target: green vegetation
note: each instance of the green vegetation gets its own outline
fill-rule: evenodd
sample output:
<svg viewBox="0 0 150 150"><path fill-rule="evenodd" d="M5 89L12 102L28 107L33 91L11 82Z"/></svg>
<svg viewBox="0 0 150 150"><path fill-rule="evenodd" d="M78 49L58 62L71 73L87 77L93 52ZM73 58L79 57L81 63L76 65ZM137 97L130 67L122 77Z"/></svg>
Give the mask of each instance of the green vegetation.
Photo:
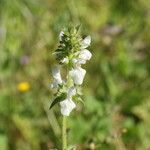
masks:
<svg viewBox="0 0 150 150"><path fill-rule="evenodd" d="M77 109L73 111L68 122L68 142L72 148L75 144L78 150L111 150L150 150L150 86L150 48L150 21L149 17L150 11L150 0L60 0L0 0L0 150L47 150L56 148L61 150L61 116L59 107L53 107L50 111L49 109L53 96L48 84L52 81L51 72L52 67L56 62L53 53L58 45L58 35L62 28L67 26L71 23L75 25L81 24L81 31L82 35L91 35L92 42L89 48L93 55L92 59L89 61L85 67L88 73L84 83L84 104L79 103Z"/></svg>

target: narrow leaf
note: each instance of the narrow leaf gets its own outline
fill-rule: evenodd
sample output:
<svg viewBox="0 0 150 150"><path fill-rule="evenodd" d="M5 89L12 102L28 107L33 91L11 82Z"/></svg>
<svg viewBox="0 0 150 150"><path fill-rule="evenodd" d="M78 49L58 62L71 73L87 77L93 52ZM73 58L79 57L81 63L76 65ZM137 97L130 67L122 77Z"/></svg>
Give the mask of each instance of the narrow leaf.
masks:
<svg viewBox="0 0 150 150"><path fill-rule="evenodd" d="M50 109L55 105L63 100L65 100L67 96L67 94L66 93L62 93L62 94L54 99L50 106Z"/></svg>
<svg viewBox="0 0 150 150"><path fill-rule="evenodd" d="M78 32L81 26L81 24L80 24L75 27L77 31Z"/></svg>

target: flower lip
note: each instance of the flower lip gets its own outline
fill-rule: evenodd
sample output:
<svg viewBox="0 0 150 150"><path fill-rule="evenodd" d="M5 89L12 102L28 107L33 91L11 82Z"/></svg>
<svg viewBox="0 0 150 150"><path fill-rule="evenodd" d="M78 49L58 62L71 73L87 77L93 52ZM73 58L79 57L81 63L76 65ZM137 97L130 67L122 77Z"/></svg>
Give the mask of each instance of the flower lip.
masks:
<svg viewBox="0 0 150 150"><path fill-rule="evenodd" d="M65 99L64 101L60 102L61 110L61 114L65 116L69 116L71 112L76 106L76 104L71 100L73 99Z"/></svg>
<svg viewBox="0 0 150 150"><path fill-rule="evenodd" d="M85 60L90 60L92 56L91 52L89 50L85 49L81 50L81 51L79 55L79 58Z"/></svg>
<svg viewBox="0 0 150 150"><path fill-rule="evenodd" d="M81 43L81 48L83 49L88 47L89 45L90 47L91 41L91 36L86 36L88 37L85 37Z"/></svg>
<svg viewBox="0 0 150 150"><path fill-rule="evenodd" d="M52 74L55 81L59 84L63 83L62 82L62 81L60 73L60 68L58 66L52 69Z"/></svg>
<svg viewBox="0 0 150 150"><path fill-rule="evenodd" d="M76 85L81 85L83 82L84 76L85 78L86 71L87 70L83 69L79 66L80 67L77 67L73 69L70 71L69 72L70 75Z"/></svg>

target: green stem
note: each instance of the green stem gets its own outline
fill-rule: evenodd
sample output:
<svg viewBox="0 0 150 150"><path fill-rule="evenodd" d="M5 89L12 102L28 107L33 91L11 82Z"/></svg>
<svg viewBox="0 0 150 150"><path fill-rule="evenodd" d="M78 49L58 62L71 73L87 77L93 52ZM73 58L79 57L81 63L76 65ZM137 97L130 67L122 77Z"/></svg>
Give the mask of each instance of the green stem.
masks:
<svg viewBox="0 0 150 150"><path fill-rule="evenodd" d="M62 127L62 150L67 150L67 130L66 132L67 126L67 117L65 116L63 116Z"/></svg>

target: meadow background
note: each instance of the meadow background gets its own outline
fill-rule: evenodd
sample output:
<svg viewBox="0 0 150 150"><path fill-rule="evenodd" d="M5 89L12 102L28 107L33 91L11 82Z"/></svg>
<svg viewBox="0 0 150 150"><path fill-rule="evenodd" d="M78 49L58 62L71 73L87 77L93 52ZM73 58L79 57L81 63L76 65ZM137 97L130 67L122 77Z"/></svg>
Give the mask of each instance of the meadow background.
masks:
<svg viewBox="0 0 150 150"><path fill-rule="evenodd" d="M91 35L92 39L92 43L89 49L93 55L92 59L84 66L87 72L84 84L84 105L79 104L76 110L72 112L71 116L68 122L68 139L70 145L76 145L78 150L150 150L150 0L0 0L0 150L49 150L55 148L61 150L61 116L59 106L55 107L50 111L49 107L52 101L52 92L49 88L49 85L52 81L51 72L52 66L56 63L54 55L52 55L58 44L58 35L62 28L68 26L71 22L75 25L81 24L81 34L84 36Z"/></svg>

